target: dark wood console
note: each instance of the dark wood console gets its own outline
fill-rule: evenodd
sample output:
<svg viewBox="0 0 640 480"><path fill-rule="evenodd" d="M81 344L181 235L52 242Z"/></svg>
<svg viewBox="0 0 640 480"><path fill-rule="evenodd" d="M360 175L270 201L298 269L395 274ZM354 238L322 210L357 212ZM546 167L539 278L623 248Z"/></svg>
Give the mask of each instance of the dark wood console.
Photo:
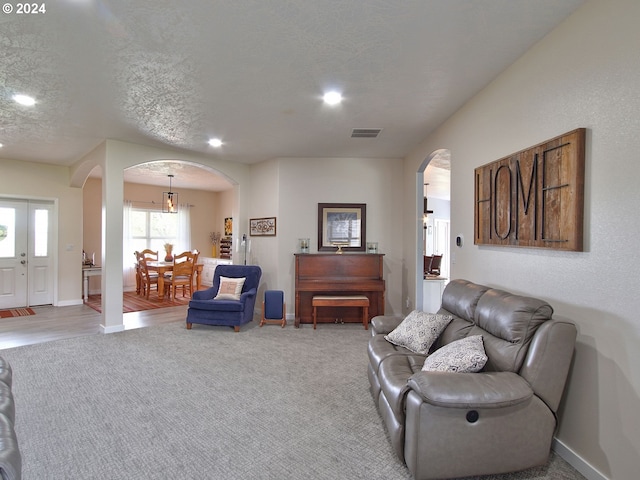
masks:
<svg viewBox="0 0 640 480"><path fill-rule="evenodd" d="M342 254L331 253L295 254L295 326L299 327L300 323L313 324L312 296L317 295L365 295L369 300L368 320L375 316L384 314L385 306L385 282L383 278L383 254L346 253ZM358 307L328 307L318 310L316 323L353 322L362 323L362 309Z"/></svg>

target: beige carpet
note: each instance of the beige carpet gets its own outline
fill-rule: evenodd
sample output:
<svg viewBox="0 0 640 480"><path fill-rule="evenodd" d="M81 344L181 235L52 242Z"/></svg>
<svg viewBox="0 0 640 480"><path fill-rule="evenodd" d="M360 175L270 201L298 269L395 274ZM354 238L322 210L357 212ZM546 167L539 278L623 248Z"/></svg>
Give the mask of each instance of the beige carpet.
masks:
<svg viewBox="0 0 640 480"><path fill-rule="evenodd" d="M16 400L16 429L23 454L23 480L159 479L290 480L410 480L409 472L394 454L368 389L366 344L371 335L359 325L319 325L318 329L247 325L237 334L231 328L196 325L187 331L183 321L169 324L105 335L99 334L4 350L2 354L13 366L13 389ZM584 478L559 457L552 455L545 466L511 474L483 477L483 480L575 480Z"/></svg>

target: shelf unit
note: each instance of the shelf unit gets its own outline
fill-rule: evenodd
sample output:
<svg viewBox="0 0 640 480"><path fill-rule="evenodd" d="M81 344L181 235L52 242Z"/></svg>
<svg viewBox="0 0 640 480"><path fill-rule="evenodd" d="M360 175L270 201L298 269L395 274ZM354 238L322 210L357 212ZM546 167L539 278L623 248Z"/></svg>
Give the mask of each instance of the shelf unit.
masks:
<svg viewBox="0 0 640 480"><path fill-rule="evenodd" d="M223 237L220 241L220 253L219 257L222 259L231 259L232 251L232 238L230 237Z"/></svg>

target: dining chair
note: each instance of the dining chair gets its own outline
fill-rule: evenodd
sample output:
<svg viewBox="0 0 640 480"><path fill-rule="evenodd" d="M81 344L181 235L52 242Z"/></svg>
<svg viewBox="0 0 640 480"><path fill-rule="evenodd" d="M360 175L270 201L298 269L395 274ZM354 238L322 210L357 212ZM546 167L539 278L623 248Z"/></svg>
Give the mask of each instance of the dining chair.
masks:
<svg viewBox="0 0 640 480"><path fill-rule="evenodd" d="M433 256L428 255L424 255L424 259L423 272L424 276L427 276L430 272L431 265L433 258Z"/></svg>
<svg viewBox="0 0 640 480"><path fill-rule="evenodd" d="M148 259L146 260L158 261L159 257L159 252L157 251L153 251L150 249L146 249L138 253Z"/></svg>
<svg viewBox="0 0 640 480"><path fill-rule="evenodd" d="M191 261L195 264L197 261L199 254L198 250L194 250L192 251L186 251L182 253L175 256L174 257L174 264L179 263L186 261Z"/></svg>
<svg viewBox="0 0 640 480"><path fill-rule="evenodd" d="M187 251L175 256L171 275L165 276L165 285L167 288L167 292L171 299L175 300L176 293L176 289L178 286L182 286L184 298L186 295L186 289L189 288L189 296L191 297L193 293L193 278L195 271L195 263L199 254Z"/></svg>
<svg viewBox="0 0 640 480"><path fill-rule="evenodd" d="M135 251L134 254L136 260L135 264L136 286L136 293L140 295L142 282L141 279L140 265L139 263L141 258L145 258L146 260L157 261L158 259L158 251L153 251L150 249L146 249L142 251ZM157 272L153 271L149 271L149 277L157 277Z"/></svg>
<svg viewBox="0 0 640 480"><path fill-rule="evenodd" d="M428 272L431 275L440 275L441 272L440 267L441 267L442 255L434 255Z"/></svg>
<svg viewBox="0 0 640 480"><path fill-rule="evenodd" d="M148 301L150 294L151 288L154 284L156 287L156 291L158 288L158 275L154 272L149 272L147 264L147 259L143 256L141 256L138 262L138 270L140 277L140 282L142 294L144 295ZM150 274L155 273L155 275Z"/></svg>

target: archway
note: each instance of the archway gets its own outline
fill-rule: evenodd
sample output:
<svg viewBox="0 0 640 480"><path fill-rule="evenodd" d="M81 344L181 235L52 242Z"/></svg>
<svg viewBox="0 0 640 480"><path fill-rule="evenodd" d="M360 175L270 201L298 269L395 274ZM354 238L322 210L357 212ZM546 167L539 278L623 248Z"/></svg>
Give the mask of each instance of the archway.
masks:
<svg viewBox="0 0 640 480"><path fill-rule="evenodd" d="M129 229L125 229L124 260L123 264L125 291L131 291L135 285L135 272L130 264L128 253L147 248L153 251L163 251L165 243L170 243L180 252L198 250L200 257L199 263L212 264L230 262L234 252L219 261L220 245L225 238L225 219L234 217L238 209L238 197L235 183L216 169L196 163L176 158L150 161L129 167L124 170L124 202L127 221L125 225L134 227L141 222L148 227L143 234L134 235ZM166 214L164 202L167 190L173 190L177 215ZM212 248L212 237L216 238L216 249ZM236 243L228 239L224 243L230 245Z"/></svg>
<svg viewBox="0 0 640 480"><path fill-rule="evenodd" d="M423 287L424 279L424 254L433 253L433 242L431 246L432 251L427 251L429 237L441 243L437 253L448 252L443 257L443 272L450 272L451 259L448 253L450 244L448 224L450 217L450 151L446 149L438 149L431 153L420 165L416 173L416 196L415 259L415 309L421 309L425 303L425 295ZM429 202L424 201L428 197Z"/></svg>
<svg viewBox="0 0 640 480"><path fill-rule="evenodd" d="M237 211L238 200L234 183L228 176L209 166L177 158L146 161L123 169L123 203L131 203L135 210L161 211L162 192L168 190L169 184L168 173L175 174L172 190L183 193L179 197L180 203L189 205L193 219L190 229L193 242L184 248L200 250L203 258L212 256L210 233L218 219L218 231L222 228L223 220L215 216L217 198L212 200L212 194L224 193L226 211L218 217L233 217L232 211ZM100 266L103 250L101 217L102 207L102 168L98 164L88 175L83 187L83 247L91 259L95 258ZM131 249L124 249L122 253L123 277L123 291L131 291L135 289L135 276L133 272L133 256L129 255ZM93 294L100 294L100 278L93 278ZM154 251L159 249L155 244Z"/></svg>
<svg viewBox="0 0 640 480"><path fill-rule="evenodd" d="M233 217L243 221L247 215L246 197L248 189L240 186L248 185L249 171L247 166L194 155L171 153L155 148L112 140L106 140L73 167L70 185L81 187L92 169L96 166L102 166L102 193L100 214L102 229L101 287L102 301L102 321L100 328L104 334L123 330L122 308L123 276L123 248L122 244L123 224L123 201L124 171L131 166L150 162L178 159L182 162L195 164L226 177L233 185L234 204Z"/></svg>

